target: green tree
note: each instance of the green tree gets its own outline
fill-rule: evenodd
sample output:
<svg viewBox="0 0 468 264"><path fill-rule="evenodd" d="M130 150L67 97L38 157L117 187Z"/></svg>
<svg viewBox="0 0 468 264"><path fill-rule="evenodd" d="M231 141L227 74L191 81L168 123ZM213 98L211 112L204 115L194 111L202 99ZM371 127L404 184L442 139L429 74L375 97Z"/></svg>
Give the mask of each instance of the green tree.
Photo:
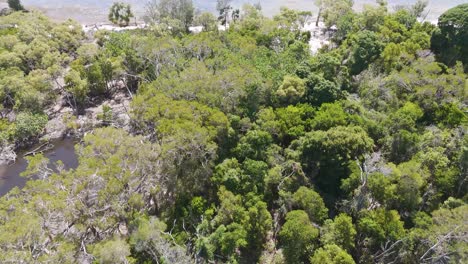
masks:
<svg viewBox="0 0 468 264"><path fill-rule="evenodd" d="M357 27L356 29L363 30L367 30L375 32L378 32L380 27L384 24L385 18L388 14L388 4L386 0L377 0L377 6L373 5L364 5L363 11L360 13L356 19Z"/></svg>
<svg viewBox="0 0 468 264"><path fill-rule="evenodd" d="M440 16L438 22L438 29L434 31L431 41L431 48L438 56L440 60L450 66L454 66L457 60L464 62L465 72L468 68L468 45L465 44L468 43L468 4L461 4L447 11Z"/></svg>
<svg viewBox="0 0 468 264"><path fill-rule="evenodd" d="M34 139L42 133L46 124L48 120L47 116L40 114L20 113L16 118L14 129L14 137L20 142L24 143L29 140Z"/></svg>
<svg viewBox="0 0 468 264"><path fill-rule="evenodd" d="M328 209L325 205L322 198L318 193L313 190L306 187L302 186L294 193L292 197L294 205L298 208L304 210L308 215L311 221L315 223L321 224L328 216Z"/></svg>
<svg viewBox="0 0 468 264"><path fill-rule="evenodd" d="M264 21L264 17L261 11L261 6L259 6L248 4L244 4L242 8L242 15L240 21L236 24L239 28L240 32L244 32L249 35L255 35L258 29L262 26Z"/></svg>
<svg viewBox="0 0 468 264"><path fill-rule="evenodd" d="M228 119L222 112L199 103L182 100L174 100L159 93L151 93L136 96L132 103L132 115L135 121L135 128L145 134L153 134L154 138L161 146L160 155L168 161L164 167L164 173L174 180L172 190L179 195L187 194L189 197L194 194L196 189L200 191L204 189L217 157L218 143L225 139L228 129Z"/></svg>
<svg viewBox="0 0 468 264"><path fill-rule="evenodd" d="M456 188L457 179L459 174L458 168L451 166L450 161L447 156L445 156L443 152L445 149L441 146L436 148L428 148L423 151L416 154L414 159L421 164L421 168L426 179L430 184L427 189L425 196L429 193L432 193L430 200L426 201L430 208L435 208L434 205L439 203L443 200L447 199L449 196L453 195Z"/></svg>
<svg viewBox="0 0 468 264"><path fill-rule="evenodd" d="M321 18L323 9L325 4L325 0L314 0L314 4L319 8L319 10L316 21L316 27L320 26L319 25L320 19Z"/></svg>
<svg viewBox="0 0 468 264"><path fill-rule="evenodd" d="M450 104L445 104L438 108L436 111L435 115L438 122L437 123L450 127L455 127L460 125L465 124L468 122L468 115L464 112L454 103L448 103Z"/></svg>
<svg viewBox="0 0 468 264"><path fill-rule="evenodd" d="M194 18L194 13L195 9L192 0L152 0L147 3L146 7L146 11L145 18L148 22L155 25L158 24L163 24L169 27L174 27L173 32L177 32L179 29L186 32L188 31L189 26L191 26Z"/></svg>
<svg viewBox="0 0 468 264"><path fill-rule="evenodd" d="M219 13L218 21L219 20L221 24L221 25L226 26L229 24L230 12L233 8L231 5L232 1L233 0L217 0L216 9Z"/></svg>
<svg viewBox="0 0 468 264"><path fill-rule="evenodd" d="M371 211L363 211L357 225L359 234L362 240L357 243L366 243L368 247L372 250L376 250L384 243L389 241L394 242L404 237L405 231L403 224L397 211L392 210L388 211L384 209L379 209ZM365 250L364 248L360 248L360 250Z"/></svg>
<svg viewBox="0 0 468 264"><path fill-rule="evenodd" d="M367 68L369 64L376 60L380 55L384 47L383 43L380 41L378 35L371 31L365 30L357 33L351 38L352 56L350 62L350 72L352 75L356 75Z"/></svg>
<svg viewBox="0 0 468 264"><path fill-rule="evenodd" d="M392 186L390 184L390 194L388 196L395 199L393 207L399 209L400 212L410 212L422 207L420 207L422 200L421 194L421 190L425 182L421 173L418 169L418 162L411 161L409 162L400 164L395 172L396 184L394 189L394 194L391 193L393 190Z"/></svg>
<svg viewBox="0 0 468 264"><path fill-rule="evenodd" d="M198 25L203 27L202 31L217 31L218 29L216 17L211 13L209 12L203 12L195 18L195 23Z"/></svg>
<svg viewBox="0 0 468 264"><path fill-rule="evenodd" d="M320 239L323 244L328 245L336 245L345 251L350 252L354 249L355 245L355 239L357 232L354 227L351 217L343 213L341 213L332 220L326 220L323 227L323 232Z"/></svg>
<svg viewBox="0 0 468 264"><path fill-rule="evenodd" d="M304 158L304 163L309 164L309 162L313 160L317 161L322 160L336 160L340 161L349 160L353 160L361 157L372 150L374 143L372 139L368 137L367 133L362 128L353 126L347 127L338 126L330 129L327 131L314 131L308 133L298 142L302 157Z"/></svg>
<svg viewBox="0 0 468 264"><path fill-rule="evenodd" d="M298 11L285 7L281 7L280 10L280 14L274 17L274 20L278 22L282 28L288 29L292 31L301 30L305 25L310 17L311 17L312 13L308 11Z"/></svg>
<svg viewBox="0 0 468 264"><path fill-rule="evenodd" d="M24 10L24 7L22 5L20 0L8 0L8 4L9 8L14 9L12 10L19 11Z"/></svg>
<svg viewBox="0 0 468 264"><path fill-rule="evenodd" d="M247 225L247 228L249 236L248 240L249 244L248 251L253 252L257 255L260 250L262 249L265 242L272 227L272 217L269 211L265 202L259 200L255 202L252 201L246 204L249 217L249 221Z"/></svg>
<svg viewBox="0 0 468 264"><path fill-rule="evenodd" d="M130 21L130 19L134 16L131 10L131 6L122 2L115 2L111 7L109 13L108 18L111 22L120 26L121 27L125 27L129 25Z"/></svg>
<svg viewBox="0 0 468 264"><path fill-rule="evenodd" d="M339 85L333 81L327 80L323 76L313 73L308 76L307 82L307 86L306 97L308 102L314 105L319 106L324 103L332 103L339 99L343 97L343 93L341 90Z"/></svg>
<svg viewBox="0 0 468 264"><path fill-rule="evenodd" d="M268 132L256 130L249 130L245 136L241 138L238 145L235 149L235 151L241 159L249 158L255 160L261 160L266 161L268 157L268 152L273 142L272 136Z"/></svg>
<svg viewBox="0 0 468 264"><path fill-rule="evenodd" d="M313 264L329 263L332 264L355 264L355 263L351 255L350 255L345 251L338 246L333 244L328 244L330 245L326 245L322 248L319 248L310 259L310 263Z"/></svg>
<svg viewBox="0 0 468 264"><path fill-rule="evenodd" d="M226 259L236 262L242 259L243 255L253 257L257 255L261 249L271 228L272 224L272 219L270 214L267 209L267 205L257 197L250 193L245 197L233 193L229 191L222 185L218 192L220 204L216 211L216 215L210 222L204 221L198 226L198 232L207 236L200 236L197 240L197 247L199 251L209 259L219 259L214 254L221 254ZM206 214L212 210L207 210L205 217L212 218Z"/></svg>
<svg viewBox="0 0 468 264"><path fill-rule="evenodd" d="M240 14L230 9L222 15L230 22L230 30L217 32L213 15L202 16L205 32L186 34L192 3L185 0L159 0L149 29L120 32L98 32L96 44L85 44L81 26L74 22L54 23L39 13L15 12L1 17L0 45L0 162L12 156L13 150L33 143L58 122L56 117L48 125L46 113L55 117L62 101L79 110L92 105L103 113L92 114L104 128L87 131L88 126L81 126L80 132L86 132L76 149L79 166L67 170L61 162L52 163L43 155L28 156L27 182L23 189L15 188L0 199L0 263L206 263L354 263L418 263L466 261L465 231L468 155L466 128L467 78L462 63L444 65L428 52L430 36L437 26L418 22L422 2L390 12L385 0L356 12L349 9L350 1L325 1L321 15L329 26L335 24L338 30L335 44L315 55L310 55L308 43L311 34L300 30L311 14L284 8L273 18L263 16L259 8L249 5ZM129 111L131 122L122 129L111 128L118 125L124 108ZM328 209L332 210L333 219L327 219ZM76 129L82 122L71 125Z"/></svg>
<svg viewBox="0 0 468 264"><path fill-rule="evenodd" d="M391 133L386 144L385 149L388 149L388 156L390 160L398 163L409 160L417 151L417 143L419 139L417 132L417 124L424 114L423 110L416 104L407 101L404 106L397 110L396 112L392 113L388 121L388 125L390 129Z"/></svg>
<svg viewBox="0 0 468 264"><path fill-rule="evenodd" d="M447 255L451 255L451 259L463 262L466 262L468 249L463 241L457 238L466 231L467 225L465 220L468 206L465 204L451 209L447 208L442 208L433 212L432 217L425 214L421 213L415 217L416 227L411 231L410 236L412 247L406 249L413 253L410 260L416 262L421 262L446 259Z"/></svg>
<svg viewBox="0 0 468 264"><path fill-rule="evenodd" d="M72 69L65 77L65 85L66 83L65 89L72 95L73 99L73 105L76 109L85 102L86 99L89 91L89 88L87 79L82 79L79 72L75 70Z"/></svg>
<svg viewBox="0 0 468 264"><path fill-rule="evenodd" d="M128 263L130 254L130 246L123 240L119 239L115 239L97 244L94 249L93 253L97 258L99 263L103 264L124 263Z"/></svg>
<svg viewBox="0 0 468 264"><path fill-rule="evenodd" d="M413 16L417 18L421 17L425 14L423 14L424 11L427 7L429 3L429 1L427 0L417 0L416 3L415 3L411 6L410 11Z"/></svg>
<svg viewBox="0 0 468 264"><path fill-rule="evenodd" d="M297 151L294 153L300 161L309 177L315 179L319 190L328 193L332 193L336 198L339 194L340 180L348 176L346 165L351 160L361 159L373 149L374 142L362 128L354 126L346 127L337 126L332 128L327 131L315 131L307 133L305 136L291 144Z"/></svg>
<svg viewBox="0 0 468 264"><path fill-rule="evenodd" d="M288 263L299 263L306 262L311 255L316 245L319 234L319 230L312 225L306 212L301 210L295 210L287 213L285 223L282 227L279 236L283 250L284 255Z"/></svg>
<svg viewBox="0 0 468 264"><path fill-rule="evenodd" d="M329 28L335 25L337 25L340 18L349 14L353 12L353 7L354 1L352 0L340 0L336 1L330 0L322 0L323 5L322 12L322 16L325 23L325 26Z"/></svg>
<svg viewBox="0 0 468 264"><path fill-rule="evenodd" d="M258 112L256 122L260 127L261 130L269 132L274 138L279 140L282 146L288 146L292 140L297 139L305 134L310 128L312 121L311 119L314 114L315 110L313 107L307 104L301 104L296 106L290 105L287 107L274 110L270 108L263 109Z"/></svg>
<svg viewBox="0 0 468 264"><path fill-rule="evenodd" d="M3 210L3 205L17 204L19 196L11 192L11 201L0 206L0 214L11 219L13 224L19 222L27 223L27 227L20 230L9 225L0 224L0 246L3 252L0 256L0 262L10 262L12 257L29 262L51 262L62 259L72 263L82 260L78 252L83 246L103 262L119 262L131 254L125 238L113 240L115 232L106 233L110 230L128 230L120 220L124 219L131 220L131 216L146 212L151 200L158 195L157 181L162 184L163 179L157 179L158 168L148 165L157 163L157 146L143 141L143 137L133 137L120 130L109 128L98 129L84 138L83 145L79 147L80 163L76 170L68 171L61 169L42 180L31 180L24 189L25 193L21 213ZM41 250L32 256L16 245L21 244L31 247L41 245ZM52 231L58 226L68 226L67 222L74 226L73 231L58 235ZM92 234L97 234L92 239L80 242L73 238ZM92 261L92 255L84 257L87 261ZM51 220L53 215L60 216L57 220ZM43 241L54 241L54 246ZM42 205L38 208L35 201L39 201ZM159 202L166 199L155 198ZM34 161L43 163L42 159ZM76 189L70 186L81 186ZM63 187L69 190L58 190ZM99 185L93 185L94 180ZM84 188L91 185L95 187ZM121 231L123 237L125 232Z"/></svg>
<svg viewBox="0 0 468 264"><path fill-rule="evenodd" d="M316 113L312 123L313 128L317 130L323 130L325 131L333 127L339 126L343 126L347 125L348 121L347 122L348 117L340 103L323 103L319 109Z"/></svg>
<svg viewBox="0 0 468 264"><path fill-rule="evenodd" d="M217 184L225 186L229 190L238 193L242 192L243 186L241 185L245 184L244 179L243 171L237 159L226 159L221 163L216 166L215 171L212 177L212 181Z"/></svg>
<svg viewBox="0 0 468 264"><path fill-rule="evenodd" d="M171 263L178 263L185 264L192 263L191 259L187 254L182 246L172 243L169 236L165 233L166 225L159 220L155 218L140 217L135 220L136 228L130 235L130 242L129 242L133 249L140 253L146 253L140 259L140 261L147 261L150 259L156 262Z"/></svg>
<svg viewBox="0 0 468 264"><path fill-rule="evenodd" d="M389 122L391 123L391 128L394 133L401 130L413 131L412 132L417 130L417 122L423 117L424 113L422 109L416 104L408 102L391 115Z"/></svg>
<svg viewBox="0 0 468 264"><path fill-rule="evenodd" d="M285 76L283 82L278 89L276 93L282 102L284 102L288 104L293 104L299 102L299 101L305 93L305 81L297 77L293 76Z"/></svg>

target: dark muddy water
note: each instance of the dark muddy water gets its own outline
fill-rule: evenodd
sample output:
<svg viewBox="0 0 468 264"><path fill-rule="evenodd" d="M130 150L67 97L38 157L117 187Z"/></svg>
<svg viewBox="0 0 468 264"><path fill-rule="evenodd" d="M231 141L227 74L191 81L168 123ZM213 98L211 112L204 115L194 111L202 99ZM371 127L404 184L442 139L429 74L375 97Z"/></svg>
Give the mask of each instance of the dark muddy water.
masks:
<svg viewBox="0 0 468 264"><path fill-rule="evenodd" d="M4 195L8 192L15 187L23 187L25 184L27 179L20 176L20 173L24 171L27 167L28 163L23 156L25 152L23 153L18 153L17 161L13 164L8 166L0 166L0 196ZM54 148L50 150L45 152L44 154L52 163L60 160L63 162L66 169L76 168L78 164L77 156L75 152L74 147L75 142L71 139L64 139L66 140L56 141L52 142Z"/></svg>

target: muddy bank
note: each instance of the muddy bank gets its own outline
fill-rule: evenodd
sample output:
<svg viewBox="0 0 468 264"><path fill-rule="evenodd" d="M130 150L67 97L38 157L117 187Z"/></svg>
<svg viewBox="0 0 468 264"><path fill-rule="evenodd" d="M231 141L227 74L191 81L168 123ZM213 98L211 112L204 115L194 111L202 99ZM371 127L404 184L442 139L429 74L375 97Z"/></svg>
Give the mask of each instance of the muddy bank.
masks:
<svg viewBox="0 0 468 264"><path fill-rule="evenodd" d="M89 102L86 108L77 115L73 108L68 105L65 95L61 95L53 105L46 110L49 120L45 128L43 136L39 139L42 141L55 140L64 137L68 137L72 136L80 139L83 134L103 125L109 125L127 130L127 132L130 128L130 104L132 97L124 87L122 83L117 83L112 89L108 98L93 98L94 101ZM109 109L107 120L103 120L104 108Z"/></svg>

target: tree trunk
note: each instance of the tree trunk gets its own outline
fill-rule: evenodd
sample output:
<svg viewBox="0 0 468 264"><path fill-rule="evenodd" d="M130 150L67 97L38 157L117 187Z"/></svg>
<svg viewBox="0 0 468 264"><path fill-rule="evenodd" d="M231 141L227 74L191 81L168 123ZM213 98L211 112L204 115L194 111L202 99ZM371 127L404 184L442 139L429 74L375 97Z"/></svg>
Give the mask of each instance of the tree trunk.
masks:
<svg viewBox="0 0 468 264"><path fill-rule="evenodd" d="M319 25L319 21L321 16L322 9L320 6L319 10L318 15L316 22L316 27L320 26Z"/></svg>

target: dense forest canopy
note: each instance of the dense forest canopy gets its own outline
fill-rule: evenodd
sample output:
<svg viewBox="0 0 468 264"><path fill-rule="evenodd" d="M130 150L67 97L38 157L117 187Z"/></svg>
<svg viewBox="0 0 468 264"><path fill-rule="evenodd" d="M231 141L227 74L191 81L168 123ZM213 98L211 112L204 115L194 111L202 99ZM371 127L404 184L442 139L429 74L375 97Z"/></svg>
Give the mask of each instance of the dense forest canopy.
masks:
<svg viewBox="0 0 468 264"><path fill-rule="evenodd" d="M59 164L51 164L41 153L28 157L29 168L21 175L30 179L24 188L15 188L0 198L0 263L350 263L466 263L468 259L468 102L467 61L468 3L444 12L436 26L418 19L424 9L424 2L394 10L381 0L357 13L349 0L320 1L322 19L332 41L315 54L310 53L309 42L314 36L302 28L310 19L310 13L282 8L280 14L270 18L262 15L260 6L246 5L240 10L233 9L230 1L219 1L219 18L208 13L196 13L190 0L160 0L148 4L148 27L138 30L83 32L80 25L72 21L57 24L38 12L16 12L0 17L0 146L3 152L23 149L42 140L51 123L57 120L66 125L66 133L80 139L75 148L79 158L78 168L65 169ZM104 102L116 100L129 101L123 115ZM95 123L82 121L96 105L101 107ZM117 18L118 10L112 10L114 22L124 27L129 21ZM202 33L189 33L190 25L203 25ZM217 23L230 26L220 31Z"/></svg>

